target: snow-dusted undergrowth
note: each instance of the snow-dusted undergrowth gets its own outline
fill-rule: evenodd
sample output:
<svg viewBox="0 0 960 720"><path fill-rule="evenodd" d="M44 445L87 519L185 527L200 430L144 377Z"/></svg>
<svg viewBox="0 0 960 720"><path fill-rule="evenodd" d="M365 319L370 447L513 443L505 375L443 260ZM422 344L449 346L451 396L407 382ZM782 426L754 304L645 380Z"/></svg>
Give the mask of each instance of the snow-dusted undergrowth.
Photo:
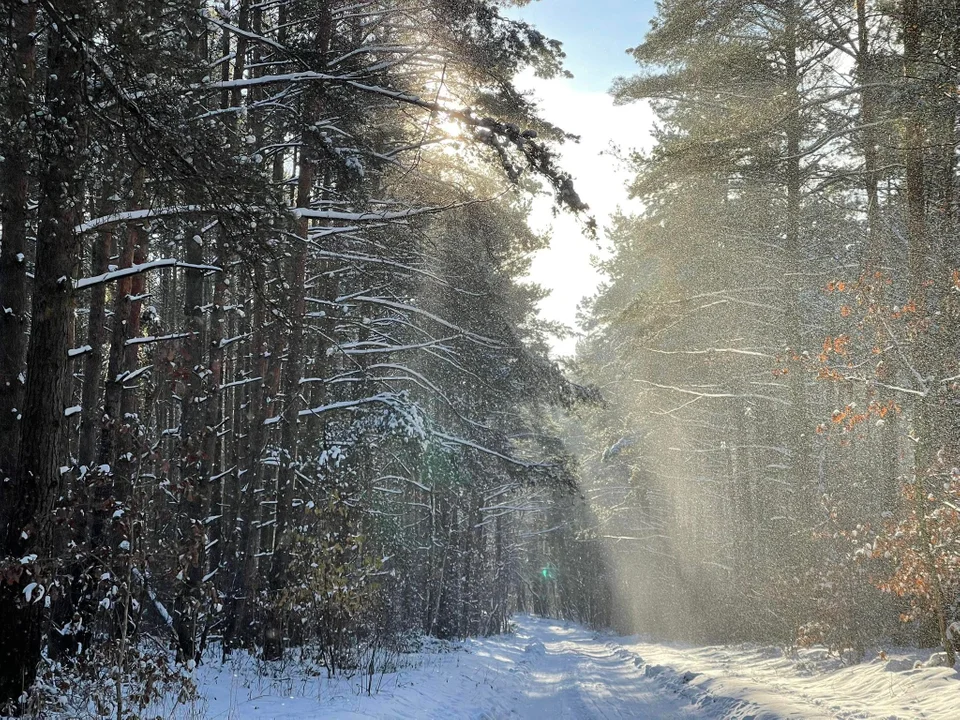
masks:
<svg viewBox="0 0 960 720"><path fill-rule="evenodd" d="M466 718L472 720L507 718L693 718L753 720L781 718L950 719L960 716L960 676L955 669L912 667L931 653L889 650L870 661L847 668L816 647L790 655L777 649L754 646L693 647L653 643L590 631L574 624L520 616L514 634L450 644L428 642L419 652L385 658L387 667L373 676L373 694L366 695L368 675L329 680L321 669L299 661L266 666L247 656L238 656L224 666L213 662L197 670L201 700L189 705L170 704L155 709L162 717L218 720L344 718Z"/></svg>

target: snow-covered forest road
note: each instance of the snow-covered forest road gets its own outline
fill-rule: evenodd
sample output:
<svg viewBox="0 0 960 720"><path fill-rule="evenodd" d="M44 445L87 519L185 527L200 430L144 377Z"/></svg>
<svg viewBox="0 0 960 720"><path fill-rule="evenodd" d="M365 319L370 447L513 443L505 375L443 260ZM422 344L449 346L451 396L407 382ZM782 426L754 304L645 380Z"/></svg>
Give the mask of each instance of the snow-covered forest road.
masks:
<svg viewBox="0 0 960 720"><path fill-rule="evenodd" d="M518 653L513 672L518 680L509 697L489 698L493 708L485 713L490 717L554 718L648 718L696 716L692 709L684 710L682 706L690 704L665 691L654 678L646 677L632 655L621 646L583 628L526 618L522 621L513 642L503 644L503 651ZM509 655L492 655L500 662L509 659Z"/></svg>
<svg viewBox="0 0 960 720"><path fill-rule="evenodd" d="M469 641L454 652L426 651L416 656L412 666L374 678L381 691L370 696L360 691L360 679L327 681L285 668L274 682L257 678L252 664L201 668L202 707L190 709L206 718L239 720L275 718L463 718L473 720L520 718L555 720L601 718L662 719L677 718L738 719L823 718L904 720L952 718L960 702L960 680L954 670L936 669L901 670L915 659L895 655L847 668L815 649L790 657L775 649L749 646L694 648L655 644L593 632L573 624L521 616L514 634Z"/></svg>

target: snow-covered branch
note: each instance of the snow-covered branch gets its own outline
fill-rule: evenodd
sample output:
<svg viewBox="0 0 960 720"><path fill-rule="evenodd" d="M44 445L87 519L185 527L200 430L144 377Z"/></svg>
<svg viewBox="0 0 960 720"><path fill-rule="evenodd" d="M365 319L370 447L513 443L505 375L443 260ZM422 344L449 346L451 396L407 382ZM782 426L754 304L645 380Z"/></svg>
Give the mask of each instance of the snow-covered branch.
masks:
<svg viewBox="0 0 960 720"><path fill-rule="evenodd" d="M163 268L173 267L214 272L219 272L223 270L219 266L186 263L174 258L164 258L140 264L134 264L129 267L107 272L100 275L77 280L74 284L75 289L83 289L104 283L111 282L122 278L139 274L153 270Z"/></svg>

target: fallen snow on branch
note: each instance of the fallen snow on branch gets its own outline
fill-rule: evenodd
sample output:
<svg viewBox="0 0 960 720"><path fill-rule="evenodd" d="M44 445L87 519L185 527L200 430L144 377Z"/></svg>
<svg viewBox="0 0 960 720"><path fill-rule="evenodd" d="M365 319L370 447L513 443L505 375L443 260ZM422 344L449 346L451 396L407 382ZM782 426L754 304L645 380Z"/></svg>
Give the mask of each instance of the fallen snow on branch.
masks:
<svg viewBox="0 0 960 720"><path fill-rule="evenodd" d="M163 258L140 264L134 264L129 267L107 272L100 275L77 280L74 285L75 289L79 290L126 277L162 268L174 267L214 272L219 272L223 270L219 266L186 263L174 258Z"/></svg>
<svg viewBox="0 0 960 720"><path fill-rule="evenodd" d="M83 234L99 228L125 222L144 220L155 218L184 215L210 211L209 208L192 205L144 209L114 213L89 220L76 226L73 231L77 234Z"/></svg>

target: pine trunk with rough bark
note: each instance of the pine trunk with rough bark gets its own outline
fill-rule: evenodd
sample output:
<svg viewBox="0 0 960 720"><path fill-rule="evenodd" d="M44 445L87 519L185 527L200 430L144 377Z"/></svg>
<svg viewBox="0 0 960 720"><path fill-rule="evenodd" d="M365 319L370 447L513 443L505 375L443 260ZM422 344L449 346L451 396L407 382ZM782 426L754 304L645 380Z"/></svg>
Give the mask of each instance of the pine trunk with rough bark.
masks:
<svg viewBox="0 0 960 720"><path fill-rule="evenodd" d="M16 46L8 61L12 66L8 105L5 112L10 129L0 141L0 153L4 158L0 167L0 288L0 482L15 475L19 445L19 419L23 394L23 381L28 296L27 269L29 208L32 124L28 122L35 74L35 52L36 2L13 4L10 19L10 46Z"/></svg>
<svg viewBox="0 0 960 720"><path fill-rule="evenodd" d="M6 581L0 585L0 703L16 698L34 680L43 642L42 603L25 603L24 587L30 582L49 583L58 562L53 555L54 507L62 487L61 456L67 425L64 410L71 379L68 352L75 307L73 283L81 255L81 240L76 231L82 203L82 171L86 141L84 54L72 21L49 33L47 90L51 116L37 131L39 194L37 245L26 384L22 404L21 439L15 476L0 489L0 559ZM81 24L86 13L79 0L66 0L58 5L62 14Z"/></svg>
<svg viewBox="0 0 960 720"><path fill-rule="evenodd" d="M199 660L202 606L201 589L207 563L205 519L210 506L209 487L210 465L207 455L207 434L204 391L209 370L205 363L204 270L189 267L184 274L184 312L187 336L181 348L180 378L182 382L180 435L181 439L180 539L179 580L174 612L175 629L178 639L178 656L184 661ZM185 258L190 265L203 265L203 240L198 229L185 238Z"/></svg>

